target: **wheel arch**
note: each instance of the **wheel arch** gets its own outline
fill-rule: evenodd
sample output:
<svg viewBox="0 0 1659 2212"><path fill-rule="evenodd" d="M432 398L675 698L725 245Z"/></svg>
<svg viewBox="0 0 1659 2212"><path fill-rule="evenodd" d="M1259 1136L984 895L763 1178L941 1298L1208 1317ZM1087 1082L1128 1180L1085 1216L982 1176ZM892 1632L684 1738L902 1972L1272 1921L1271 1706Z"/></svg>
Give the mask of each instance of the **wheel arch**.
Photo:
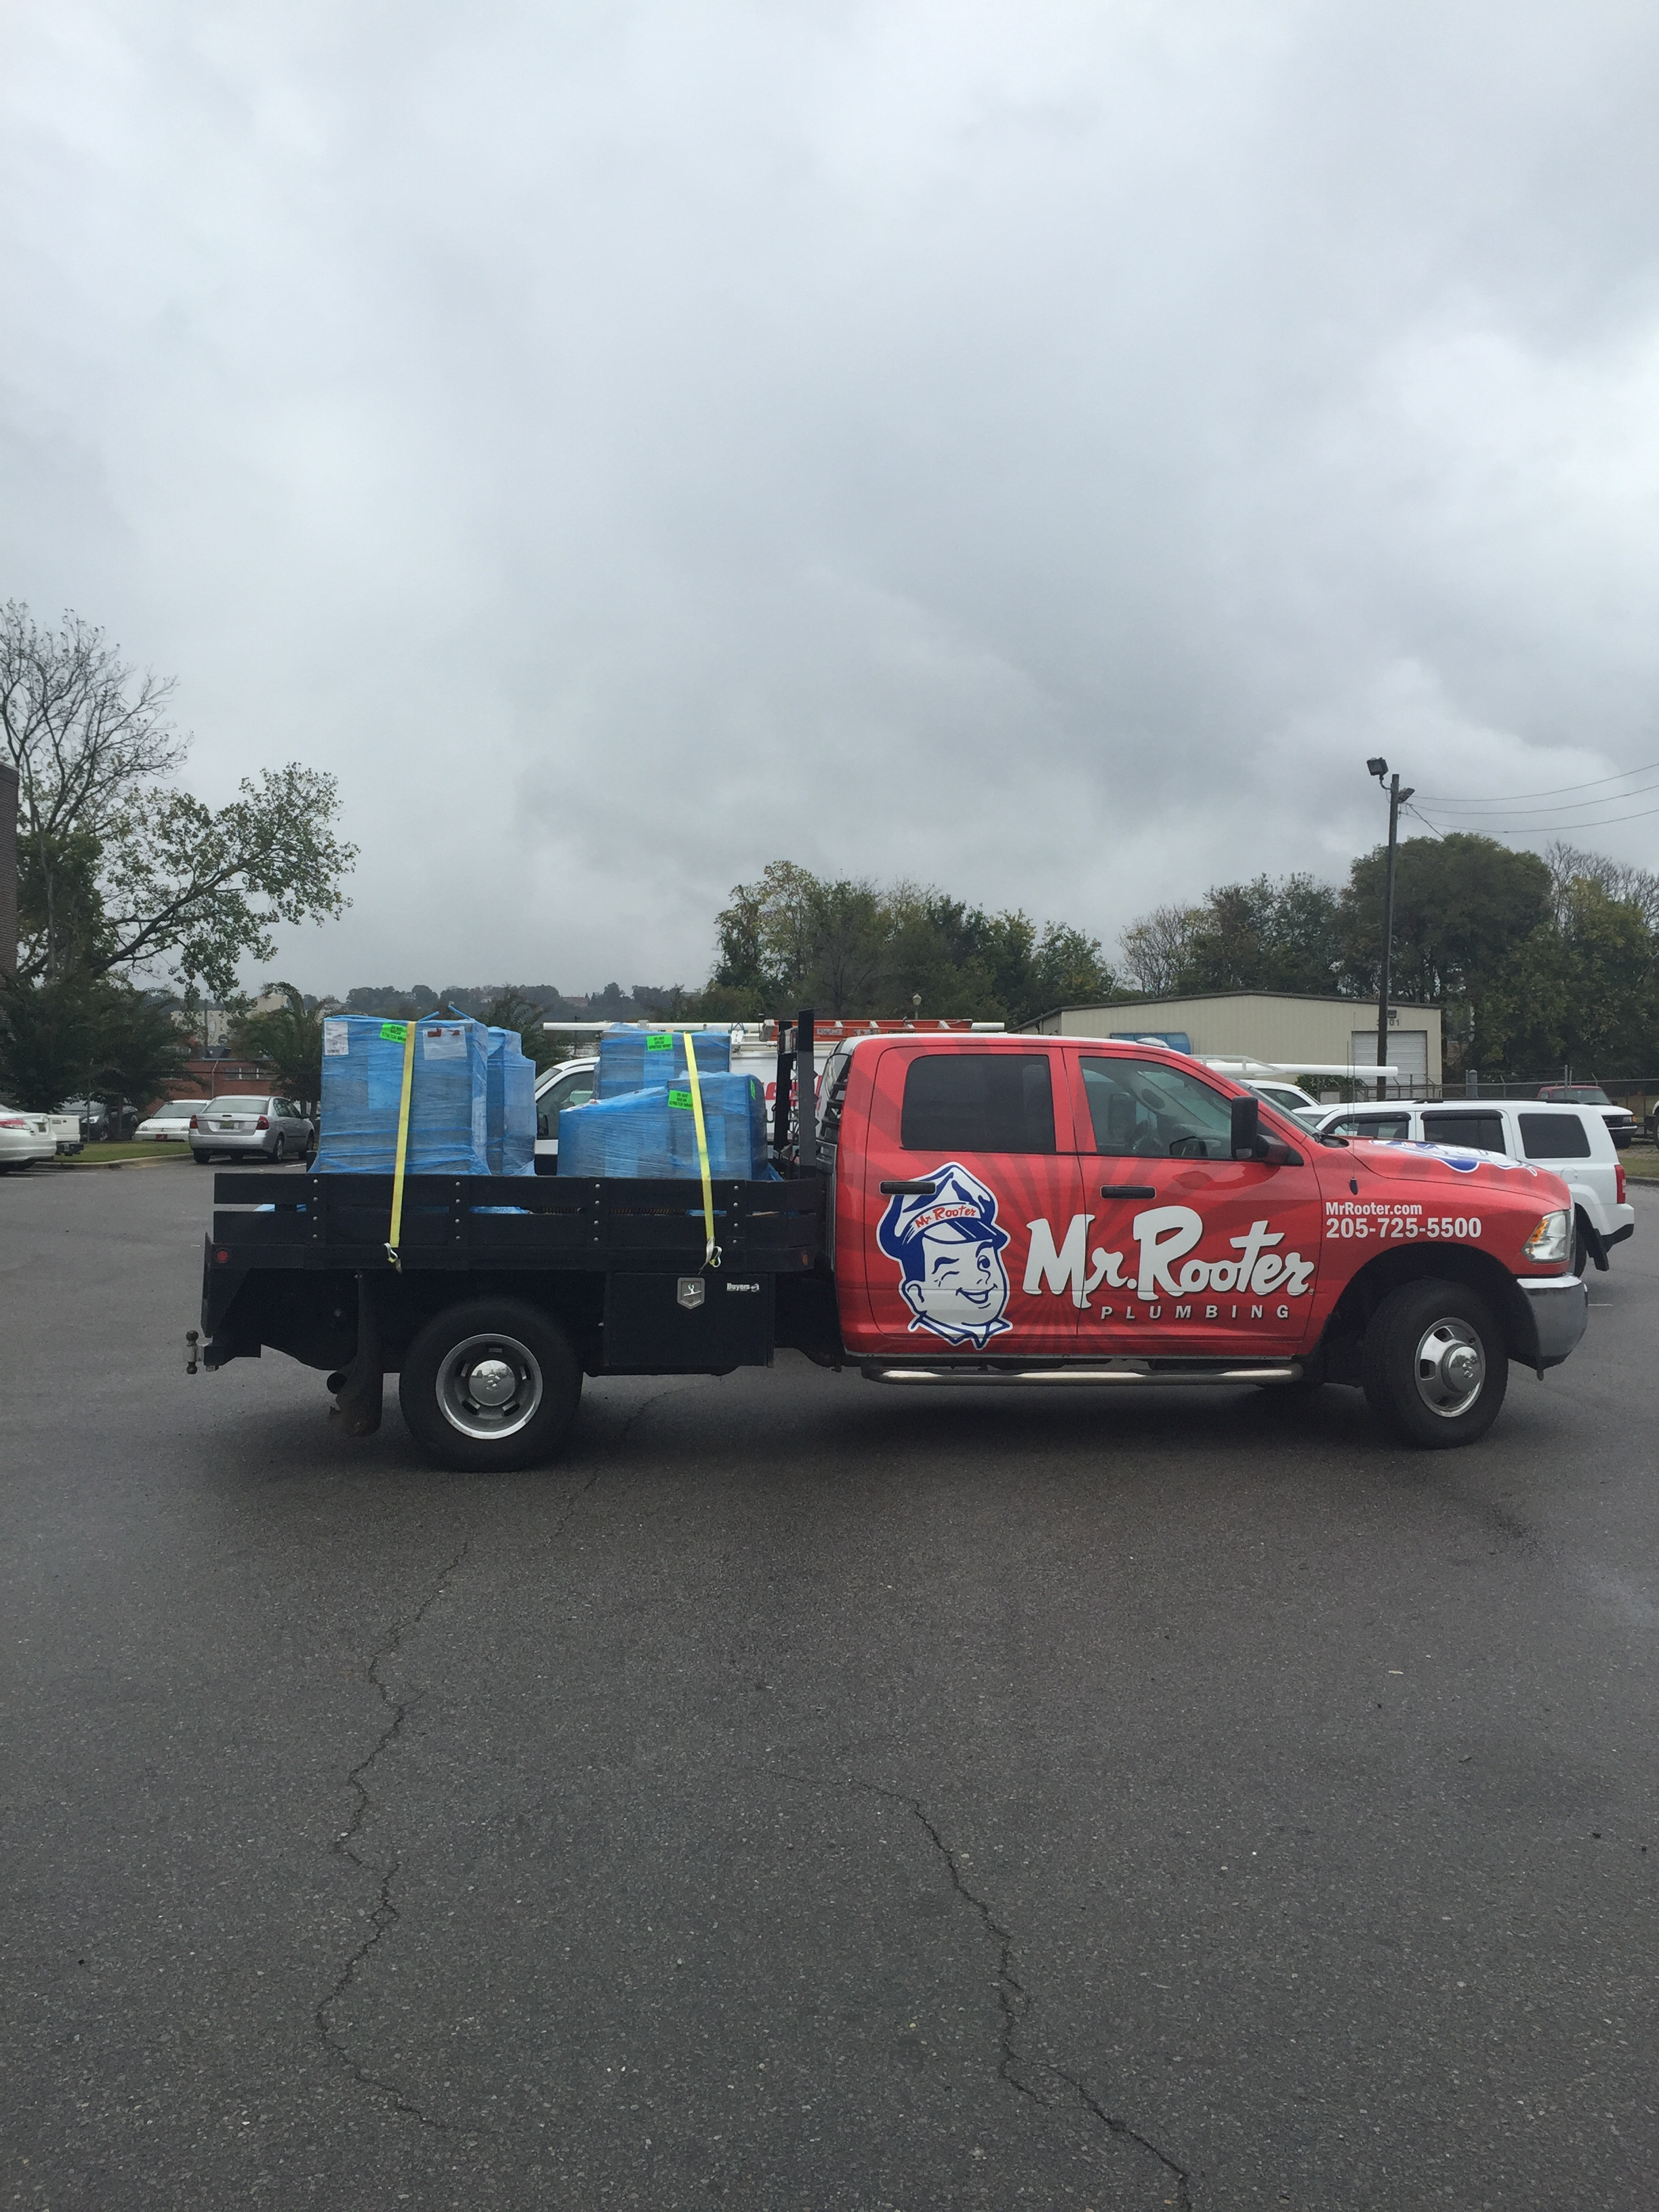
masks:
<svg viewBox="0 0 1659 2212"><path fill-rule="evenodd" d="M1454 1282L1476 1291L1486 1304L1503 1333L1508 1358L1536 1367L1540 1352L1533 1311L1512 1274L1492 1255L1466 1244L1427 1243L1378 1255L1362 1266L1343 1291L1321 1337L1321 1348L1329 1358L1339 1346L1358 1342L1381 1301L1401 1285L1423 1279Z"/></svg>

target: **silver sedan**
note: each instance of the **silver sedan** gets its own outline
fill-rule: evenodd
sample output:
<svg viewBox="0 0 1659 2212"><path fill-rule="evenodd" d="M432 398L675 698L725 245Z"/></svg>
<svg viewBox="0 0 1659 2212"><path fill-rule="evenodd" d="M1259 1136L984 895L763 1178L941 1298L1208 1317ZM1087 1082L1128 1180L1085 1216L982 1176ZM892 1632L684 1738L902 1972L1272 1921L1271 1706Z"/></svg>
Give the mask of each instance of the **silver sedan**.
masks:
<svg viewBox="0 0 1659 2212"><path fill-rule="evenodd" d="M277 1097L224 1096L199 1106L189 1121L189 1140L196 1164L205 1164L217 1154L241 1159L260 1158L276 1164L311 1156L316 1146L316 1125L290 1102Z"/></svg>

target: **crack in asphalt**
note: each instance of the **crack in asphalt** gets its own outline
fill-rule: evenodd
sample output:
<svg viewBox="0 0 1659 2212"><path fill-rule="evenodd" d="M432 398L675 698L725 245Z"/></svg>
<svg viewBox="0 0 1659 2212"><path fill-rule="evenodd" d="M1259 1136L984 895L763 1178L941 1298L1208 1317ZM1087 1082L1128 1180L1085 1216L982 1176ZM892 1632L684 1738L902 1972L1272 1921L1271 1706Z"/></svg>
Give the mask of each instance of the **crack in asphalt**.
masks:
<svg viewBox="0 0 1659 2212"><path fill-rule="evenodd" d="M1169 2174L1175 2188L1175 2212L1193 2212L1190 2172L1152 2139L1108 2111L1074 2074L1045 2058L1022 2058L1016 2049L1016 2037L1032 2011L1033 2000L1013 1969L1013 1934L997 1919L988 1902L968 1886L957 1859L918 1798L857 1778L832 1782L776 1769L766 1769L780 1779L817 1789L849 1788L902 1807L922 1829L945 1867L955 1893L977 1915L987 1935L998 1946L997 1990L1000 2019L998 2078L1043 2110L1054 2110L1056 2101L1022 2077L1022 2071L1046 2075L1062 2086L1109 2134L1145 2151Z"/></svg>
<svg viewBox="0 0 1659 2212"><path fill-rule="evenodd" d="M435 2131L475 2133L481 2130L434 2117L409 2100L394 2083L374 2075L356 2062L331 2027L331 2014L352 1985L371 1954L401 1917L391 1893L401 1864L395 1850L383 1864L369 1857L356 1847L372 1803L365 1779L385 1752L398 1739L411 1707L411 1700L394 1698L380 1671L441 1597L470 1553L471 1537L437 1576L420 1606L393 1627L387 1640L370 1658L366 1674L391 1717L370 1751L346 1777L357 1798L347 1826L336 1836L330 1848L334 1854L377 1881L377 1895L364 1940L350 1955L327 1995L319 2002L313 2018L325 2051L347 2067L358 2084L388 2097L394 2109Z"/></svg>
<svg viewBox="0 0 1659 2212"><path fill-rule="evenodd" d="M471 1552L471 1536L438 1574L423 1600L406 1619L394 1625L387 1641L371 1656L366 1675L391 1717L370 1751L347 1775L357 1798L347 1826L332 1839L331 1851L377 1881L376 1900L363 1941L349 1956L332 1986L316 2008L313 2020L327 2052L349 2069L356 2082L388 2098L393 2108L434 2131L447 2134L479 2134L486 2130L431 2115L410 2100L396 2083L374 2075L356 2062L332 2027L331 2015L377 1947L402 1917L391 1894L401 1866L395 1850L382 1864L356 1848L373 1802L364 1779L400 1735L415 1700L393 1698L380 1671L442 1595ZM562 1536L604 1470L603 1462L572 1494L564 1511L548 1532L549 1543ZM611 1458L644 1414L672 1393L672 1387L654 1393L628 1416L617 1435Z"/></svg>

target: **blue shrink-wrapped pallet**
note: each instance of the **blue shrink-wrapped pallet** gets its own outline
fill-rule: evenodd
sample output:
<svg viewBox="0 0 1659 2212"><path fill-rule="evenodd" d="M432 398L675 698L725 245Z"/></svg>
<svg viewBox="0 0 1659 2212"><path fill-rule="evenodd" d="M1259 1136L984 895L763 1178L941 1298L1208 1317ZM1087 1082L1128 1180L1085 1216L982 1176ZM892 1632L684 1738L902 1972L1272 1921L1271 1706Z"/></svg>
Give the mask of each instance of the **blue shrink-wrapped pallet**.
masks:
<svg viewBox="0 0 1659 2212"><path fill-rule="evenodd" d="M534 1173L535 1112L535 1065L522 1051L520 1033L493 1027L488 1030L487 1153L492 1175L529 1175Z"/></svg>
<svg viewBox="0 0 1659 2212"><path fill-rule="evenodd" d="M391 1172L395 1167L404 1053L404 1023L348 1015L325 1018L318 1172ZM486 1175L491 1172L488 1150L488 1037L482 1025L473 1021L431 1019L416 1024L406 1169L410 1174Z"/></svg>
<svg viewBox="0 0 1659 2212"><path fill-rule="evenodd" d="M690 1090L655 1086L563 1111L560 1119L558 1168L561 1175L699 1180L701 1173ZM764 1100L762 1086L756 1077L727 1073L700 1077L711 1177L754 1180L766 1173Z"/></svg>
<svg viewBox="0 0 1659 2212"><path fill-rule="evenodd" d="M600 1034L596 1099L605 1100L649 1086L684 1087L687 1078L686 1031L665 1027L617 1026ZM730 1032L724 1030L691 1032L699 1073L713 1074L730 1072Z"/></svg>
<svg viewBox="0 0 1659 2212"><path fill-rule="evenodd" d="M711 1176L749 1180L760 1175L766 1164L766 1133L763 1090L758 1079L750 1074L701 1074L702 1101ZM700 1177L694 1113L689 1087L672 1089L668 1093L670 1147L676 1176Z"/></svg>
<svg viewBox="0 0 1659 2212"><path fill-rule="evenodd" d="M557 1170L562 1176L669 1177L677 1172L670 1150L668 1091L659 1085L561 1111Z"/></svg>

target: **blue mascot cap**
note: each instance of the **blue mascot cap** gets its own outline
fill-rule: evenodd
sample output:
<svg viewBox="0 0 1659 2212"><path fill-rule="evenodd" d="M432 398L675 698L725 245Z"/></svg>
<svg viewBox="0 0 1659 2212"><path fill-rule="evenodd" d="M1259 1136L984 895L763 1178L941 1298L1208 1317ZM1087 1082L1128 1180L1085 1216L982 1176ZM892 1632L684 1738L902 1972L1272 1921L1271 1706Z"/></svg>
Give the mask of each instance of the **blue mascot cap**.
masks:
<svg viewBox="0 0 1659 2212"><path fill-rule="evenodd" d="M1000 1250L1010 1242L1009 1234L996 1224L997 1200L994 1193L959 1164L951 1163L930 1172L926 1179L935 1185L932 1196L917 1192L894 1195L878 1230L878 1244L884 1255L900 1266L905 1281L919 1279L924 1273L923 1241L929 1231L949 1231L968 1243L989 1243Z"/></svg>

